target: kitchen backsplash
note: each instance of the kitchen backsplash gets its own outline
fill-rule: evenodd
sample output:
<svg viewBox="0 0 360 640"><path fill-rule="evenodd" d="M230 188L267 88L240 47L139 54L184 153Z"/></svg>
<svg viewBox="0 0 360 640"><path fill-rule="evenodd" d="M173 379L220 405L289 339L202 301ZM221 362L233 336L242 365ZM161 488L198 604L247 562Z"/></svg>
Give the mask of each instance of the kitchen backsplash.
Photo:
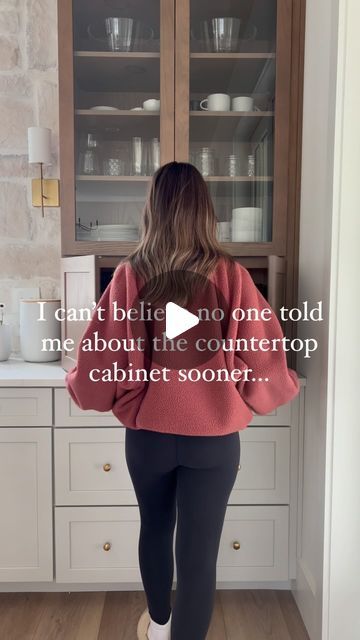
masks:
<svg viewBox="0 0 360 640"><path fill-rule="evenodd" d="M58 149L57 22L57 0L1 0L0 13L0 301L6 304L5 321L12 325L13 343L13 353L19 353L19 316L18 289L39 288L41 297L60 297L60 209L45 209L45 217L41 218L41 210L31 206L31 177L38 177L39 167L27 164L27 128L33 124L52 128L53 164L44 170L45 177L59 177Z"/></svg>

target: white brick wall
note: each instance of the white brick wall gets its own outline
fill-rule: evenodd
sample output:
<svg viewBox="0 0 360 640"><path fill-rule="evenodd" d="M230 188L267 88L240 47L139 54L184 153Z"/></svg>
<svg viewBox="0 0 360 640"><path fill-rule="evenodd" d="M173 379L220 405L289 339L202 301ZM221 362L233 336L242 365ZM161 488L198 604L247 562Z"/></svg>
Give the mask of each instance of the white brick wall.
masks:
<svg viewBox="0 0 360 640"><path fill-rule="evenodd" d="M59 177L58 154L58 97L57 74L57 0L1 0L0 7L0 301L7 305L5 321L13 326L13 352L19 352L18 304L13 302L12 289L19 287L40 287L40 297L59 297L60 255L60 209L45 209L45 217L41 218L41 209L31 207L31 177L39 177L39 167L27 163L27 126L38 125L50 127L53 132L53 164L44 170L45 177Z"/></svg>

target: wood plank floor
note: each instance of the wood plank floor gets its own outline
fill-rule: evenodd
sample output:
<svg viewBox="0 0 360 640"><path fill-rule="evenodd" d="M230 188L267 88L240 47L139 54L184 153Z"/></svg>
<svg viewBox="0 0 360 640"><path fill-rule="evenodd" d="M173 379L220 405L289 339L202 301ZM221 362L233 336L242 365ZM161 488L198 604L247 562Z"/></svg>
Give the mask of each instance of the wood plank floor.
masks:
<svg viewBox="0 0 360 640"><path fill-rule="evenodd" d="M146 604L144 592L117 592L32 593L10 593L0 594L0 640L136 640L136 627L137 621ZM309 640L308 636L292 595L290 591L276 590L217 590L215 606L207 640Z"/></svg>

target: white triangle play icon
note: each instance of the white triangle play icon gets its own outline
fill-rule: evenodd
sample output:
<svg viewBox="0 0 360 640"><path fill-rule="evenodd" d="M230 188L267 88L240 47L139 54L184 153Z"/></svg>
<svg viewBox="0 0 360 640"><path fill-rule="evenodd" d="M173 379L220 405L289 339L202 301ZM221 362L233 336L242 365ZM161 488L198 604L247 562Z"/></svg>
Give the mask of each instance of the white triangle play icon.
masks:
<svg viewBox="0 0 360 640"><path fill-rule="evenodd" d="M199 318L194 314L181 307L174 303L170 302L166 304L166 336L168 339L172 339L187 331L198 324L199 324Z"/></svg>

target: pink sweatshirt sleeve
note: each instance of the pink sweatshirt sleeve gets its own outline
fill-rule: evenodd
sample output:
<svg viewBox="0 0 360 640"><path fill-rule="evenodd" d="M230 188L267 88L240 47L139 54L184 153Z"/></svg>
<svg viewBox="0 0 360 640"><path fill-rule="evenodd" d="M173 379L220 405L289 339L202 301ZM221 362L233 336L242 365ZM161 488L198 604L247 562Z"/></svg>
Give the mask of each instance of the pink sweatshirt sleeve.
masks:
<svg viewBox="0 0 360 640"><path fill-rule="evenodd" d="M96 368L100 370L112 368L112 363L116 362L121 366L126 366L127 362L119 362L124 352L120 351L112 351L107 348L103 351L86 351L81 348L85 339L90 339L94 349L94 333L98 331L98 338L104 338L107 342L115 336L120 339L122 327L124 323L113 321L113 302L117 300L120 307L119 298L125 296L125 291L121 294L121 284L125 288L125 278L122 284L114 271L114 276L100 298L78 346L77 353L77 364L65 374L65 384L74 402L83 410L92 409L102 412L111 410L116 400L117 385L116 381L91 380L89 376L91 370ZM97 309L101 306L104 310L101 315L102 320L98 319ZM96 378L101 376L96 373Z"/></svg>
<svg viewBox="0 0 360 640"><path fill-rule="evenodd" d="M290 401L299 393L300 385L296 372L287 366L286 353L283 348L282 344L278 343L275 351L250 350L238 352L240 357L252 371L249 375L250 380L238 386L242 398L253 411L261 415L267 414L279 406ZM249 340L252 336L257 340L265 339L282 338L284 335L279 321L273 308L270 320L246 321L239 321L237 337ZM259 310L266 308L271 308L254 283L247 269L241 266L242 274L241 309L255 308ZM262 378L262 381L251 382L251 378ZM268 381L263 380L268 377Z"/></svg>

